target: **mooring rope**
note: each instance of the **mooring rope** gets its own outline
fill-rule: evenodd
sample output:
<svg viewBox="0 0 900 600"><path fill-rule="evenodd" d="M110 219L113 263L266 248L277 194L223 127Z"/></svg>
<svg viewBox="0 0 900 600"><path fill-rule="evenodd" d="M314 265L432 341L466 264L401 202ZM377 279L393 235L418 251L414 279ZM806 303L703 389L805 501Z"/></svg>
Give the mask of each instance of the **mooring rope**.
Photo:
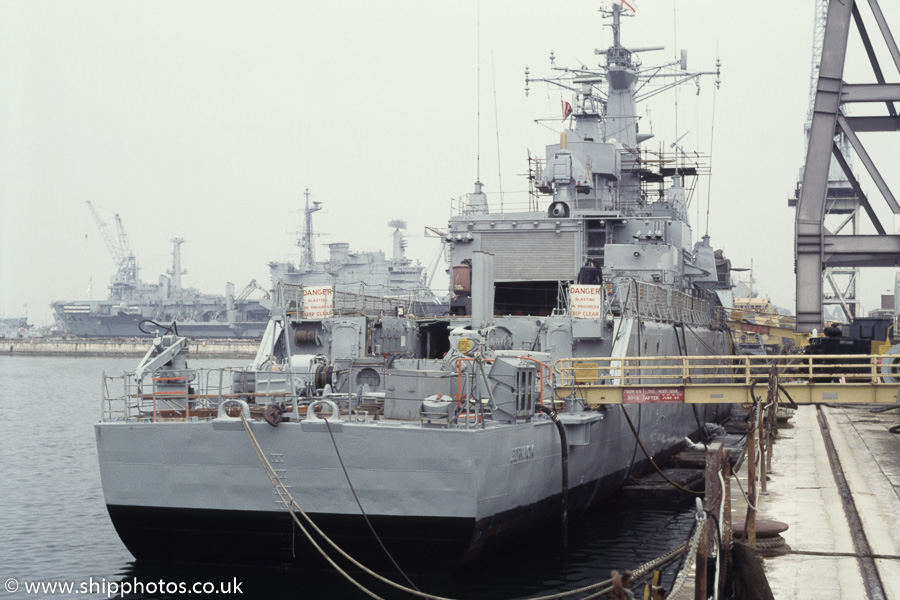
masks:
<svg viewBox="0 0 900 600"><path fill-rule="evenodd" d="M250 438L255 451L270 481L283 504L288 508L292 518L313 546L337 572L365 594L377 600L385 600L358 582L338 565L319 545L296 516L294 506L323 538L334 546L339 552L343 552L328 538L324 535L299 506L291 496L289 500L285 498L285 494L290 495L287 489L274 470L254 436L242 411L241 418L244 427Z"/></svg>
<svg viewBox="0 0 900 600"><path fill-rule="evenodd" d="M270 482L294 521L313 546L331 566L349 582L368 596L377 600L384 600L355 579L335 562L316 541L297 516L298 512L312 529L340 555L360 570L381 582L396 589L427 600L454 600L412 589L380 575L359 562L343 550L318 527L299 505L268 460L242 411L240 417L251 444ZM690 541L683 543L657 558L647 562L633 570L633 578L637 579L647 574L657 567L671 562L684 553L686 547L695 546L691 556L696 552L696 539L700 537L696 530L693 537ZM611 590L612 578L580 588L549 595L534 597L530 600L557 600L578 594L589 592L596 592L590 598L595 598Z"/></svg>
<svg viewBox="0 0 900 600"><path fill-rule="evenodd" d="M749 499L747 495L744 491L741 484L739 477L736 473L732 473L732 477L734 478L737 483L740 490L748 506L752 507L755 512L758 508L752 504Z"/></svg>
<svg viewBox="0 0 900 600"><path fill-rule="evenodd" d="M418 587L416 586L402 569L388 550L375 530L368 517L350 480L348 472L339 451L330 425L327 419L324 419L339 461L349 487L364 519L370 530L384 552L396 569L413 590L420 591Z"/></svg>

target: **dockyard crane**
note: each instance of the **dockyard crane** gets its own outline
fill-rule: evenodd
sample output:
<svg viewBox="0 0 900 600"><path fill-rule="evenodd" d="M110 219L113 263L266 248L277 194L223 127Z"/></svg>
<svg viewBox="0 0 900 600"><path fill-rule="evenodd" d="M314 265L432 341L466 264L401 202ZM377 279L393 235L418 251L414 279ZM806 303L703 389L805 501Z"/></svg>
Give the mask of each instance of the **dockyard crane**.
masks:
<svg viewBox="0 0 900 600"><path fill-rule="evenodd" d="M137 268L135 256L131 250L123 224L118 213L114 216L116 223L118 239L114 239L107 226L92 203L88 199L86 202L111 255L117 266L117 273L112 279L115 293L117 289L124 299L127 289L133 289L137 282Z"/></svg>
<svg viewBox="0 0 900 600"><path fill-rule="evenodd" d="M820 59L815 79L815 98L812 104L806 160L798 198L795 225L796 312L798 332L808 332L823 327L823 269L830 267L846 269L860 267L900 267L900 234L886 232L849 163L849 155L839 140L845 138L896 218L900 213L900 205L858 136L859 132L879 132L897 135L899 118L895 103L900 101L900 86L887 82L860 9L864 4L858 0L829 0L818 5L817 19L821 19L825 8L821 41L816 37L814 44L821 44ZM876 231L876 235L838 235L827 228L824 223L829 190L829 173L833 156ZM851 73L845 71L845 60L850 29L854 22L877 83L849 83ZM882 38L893 66L900 74L900 51L877 0L868 0L868 12ZM868 104L876 114L849 117L844 107L855 104Z"/></svg>
<svg viewBox="0 0 900 600"><path fill-rule="evenodd" d="M235 298L235 302L239 302L245 300L253 291L260 290L267 299L270 295L268 291L260 285L259 285L255 279L252 279L247 285Z"/></svg>
<svg viewBox="0 0 900 600"><path fill-rule="evenodd" d="M825 217L842 217L841 222L831 229L834 234L849 232L853 235L860 235L860 201L836 158L832 156L829 166L826 199ZM824 269L823 278L831 289L830 293L826 292L823 297L823 302L826 307L836 305L840 306L848 322L861 315L857 293L860 271L859 266L829 266ZM808 114L804 126L804 135L808 143L815 104L828 12L829 0L814 0L815 4L813 27L813 46L811 59ZM844 132L836 132L834 142L852 168L850 143ZM789 206L795 207L799 198L803 175L802 168L794 196L789 199Z"/></svg>

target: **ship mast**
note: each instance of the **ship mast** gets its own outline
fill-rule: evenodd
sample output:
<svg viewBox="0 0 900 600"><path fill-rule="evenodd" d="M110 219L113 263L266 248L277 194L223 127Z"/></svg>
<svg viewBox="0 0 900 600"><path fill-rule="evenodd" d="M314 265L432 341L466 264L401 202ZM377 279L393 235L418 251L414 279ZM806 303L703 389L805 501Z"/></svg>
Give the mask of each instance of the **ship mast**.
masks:
<svg viewBox="0 0 900 600"><path fill-rule="evenodd" d="M183 242L184 244L184 239L176 237L170 240L173 244L172 259L172 268L168 272L172 277L172 290L175 294L180 296L182 285L181 276L187 272L187 271L182 268L180 247Z"/></svg>
<svg viewBox="0 0 900 600"><path fill-rule="evenodd" d="M321 209L321 202L313 201L313 208L310 207L310 193L308 188L305 189L305 225L302 239L300 240L301 252L301 269L312 270L315 265L315 254L313 241L312 214Z"/></svg>

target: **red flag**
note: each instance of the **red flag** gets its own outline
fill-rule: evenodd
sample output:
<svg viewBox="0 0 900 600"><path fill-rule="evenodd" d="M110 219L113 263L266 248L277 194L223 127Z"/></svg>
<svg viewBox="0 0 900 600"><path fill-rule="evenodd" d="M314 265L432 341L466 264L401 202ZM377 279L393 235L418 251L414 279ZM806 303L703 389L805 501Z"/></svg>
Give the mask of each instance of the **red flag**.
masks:
<svg viewBox="0 0 900 600"><path fill-rule="evenodd" d="M624 7L625 7L629 8L632 12L636 13L636 10L634 6L625 0L620 0L620 4Z"/></svg>
<svg viewBox="0 0 900 600"><path fill-rule="evenodd" d="M561 99L562 111L564 119L571 115L573 111L571 104Z"/></svg>

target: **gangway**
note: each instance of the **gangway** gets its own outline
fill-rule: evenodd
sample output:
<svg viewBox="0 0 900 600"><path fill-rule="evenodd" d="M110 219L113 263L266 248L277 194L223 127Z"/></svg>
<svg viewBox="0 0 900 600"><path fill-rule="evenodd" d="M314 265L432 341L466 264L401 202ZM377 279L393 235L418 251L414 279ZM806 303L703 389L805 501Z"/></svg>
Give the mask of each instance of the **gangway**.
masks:
<svg viewBox="0 0 900 600"><path fill-rule="evenodd" d="M606 357L560 359L553 365L557 379L556 398L575 398L584 402L585 407L612 404L677 403L698 404L723 403L752 403L756 399L755 387L765 388L773 376L779 388L797 404L814 404L829 403L856 404L897 403L900 390L900 353L859 355L773 355Z"/></svg>

